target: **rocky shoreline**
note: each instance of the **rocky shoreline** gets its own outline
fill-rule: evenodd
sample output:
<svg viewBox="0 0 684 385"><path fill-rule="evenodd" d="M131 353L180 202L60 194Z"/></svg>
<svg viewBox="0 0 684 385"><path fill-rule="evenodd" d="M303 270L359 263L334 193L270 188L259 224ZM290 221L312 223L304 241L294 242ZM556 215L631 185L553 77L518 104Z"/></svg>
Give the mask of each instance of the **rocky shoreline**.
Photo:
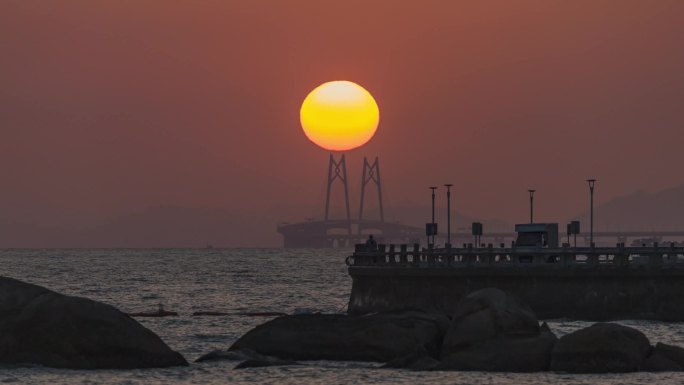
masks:
<svg viewBox="0 0 684 385"><path fill-rule="evenodd" d="M220 360L240 361L235 369L299 364L303 361L333 360L379 362L382 368L454 371L598 373L684 371L684 348L660 342L653 344L638 330L615 323L597 323L558 338L545 323L540 323L532 309L512 294L492 287L474 292L461 299L452 315L408 310L359 315L339 314L310 314L282 315L252 329L225 350L217 350L201 356L196 362ZM172 350L154 333L112 306L80 297L65 296L42 287L0 276L0 365L33 364L57 368L86 369L130 369L189 365L182 355Z"/></svg>
<svg viewBox="0 0 684 385"><path fill-rule="evenodd" d="M500 372L533 372L550 371L570 373L594 373L678 371L684 370L684 349L659 342L654 345L638 330L615 323L598 323L558 338L545 323L540 324L531 308L510 293L490 288L472 293L461 300L453 316L412 311L402 311L361 315L293 315L280 317L252 329L225 351L214 351L197 360L202 361L221 359L244 360L260 366L290 364L308 360L372 361L385 363L384 368L405 368L413 370L493 371Z"/></svg>

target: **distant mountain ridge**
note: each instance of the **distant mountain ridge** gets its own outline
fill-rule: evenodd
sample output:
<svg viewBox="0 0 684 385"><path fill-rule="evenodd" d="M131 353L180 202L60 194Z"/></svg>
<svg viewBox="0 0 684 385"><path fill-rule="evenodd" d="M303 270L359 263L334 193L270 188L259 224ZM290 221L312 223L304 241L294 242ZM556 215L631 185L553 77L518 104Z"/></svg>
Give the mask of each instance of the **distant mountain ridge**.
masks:
<svg viewBox="0 0 684 385"><path fill-rule="evenodd" d="M595 208L594 213L595 226L597 230L677 230L684 229L684 184L652 193L641 191L613 199ZM590 214L586 212L577 216L581 221L588 224Z"/></svg>

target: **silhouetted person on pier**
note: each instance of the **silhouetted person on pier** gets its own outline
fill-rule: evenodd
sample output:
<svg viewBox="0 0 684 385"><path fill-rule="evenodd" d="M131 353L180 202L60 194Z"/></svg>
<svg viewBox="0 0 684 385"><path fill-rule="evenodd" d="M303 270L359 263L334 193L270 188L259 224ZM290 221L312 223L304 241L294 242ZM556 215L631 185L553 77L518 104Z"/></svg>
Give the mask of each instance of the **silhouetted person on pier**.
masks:
<svg viewBox="0 0 684 385"><path fill-rule="evenodd" d="M366 249L369 251L373 251L377 249L377 244L371 233L369 236L369 237L366 242Z"/></svg>

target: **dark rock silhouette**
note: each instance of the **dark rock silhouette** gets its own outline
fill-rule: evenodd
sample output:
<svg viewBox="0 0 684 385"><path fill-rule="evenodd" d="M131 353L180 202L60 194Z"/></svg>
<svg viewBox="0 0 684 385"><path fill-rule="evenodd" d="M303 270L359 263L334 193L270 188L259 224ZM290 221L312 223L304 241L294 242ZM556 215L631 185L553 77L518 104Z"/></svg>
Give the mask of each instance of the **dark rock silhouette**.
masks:
<svg viewBox="0 0 684 385"><path fill-rule="evenodd" d="M443 357L437 369L441 370L486 371L527 372L547 371L549 366L549 355L557 338L552 332L542 332L536 335L501 336L483 341L454 352Z"/></svg>
<svg viewBox="0 0 684 385"><path fill-rule="evenodd" d="M267 357L260 359L250 359L242 362L235 366L234 369L239 369L259 367L282 366L299 365L299 363L295 361L289 360L283 360L271 357Z"/></svg>
<svg viewBox="0 0 684 385"><path fill-rule="evenodd" d="M598 323L588 327L574 332L561 337L555 345L551 357L551 370L573 373L635 372L642 366L651 349L650 343L646 336L636 329L613 323Z"/></svg>
<svg viewBox="0 0 684 385"><path fill-rule="evenodd" d="M660 372L681 371L682 367L667 357L661 354L656 353L650 355L642 364L639 371L650 372Z"/></svg>
<svg viewBox="0 0 684 385"><path fill-rule="evenodd" d="M662 343L657 343L649 356L645 361L640 369L642 371L656 372L667 371L680 371L684 370L684 348Z"/></svg>
<svg viewBox="0 0 684 385"><path fill-rule="evenodd" d="M473 292L465 297L458 303L445 339L442 351L447 354L453 348L457 349L461 346L488 339L503 334L538 334L540 330L539 323L532 309L512 294L493 288L488 288Z"/></svg>
<svg viewBox="0 0 684 385"><path fill-rule="evenodd" d="M412 311L402 311L361 315L338 315L304 314L279 317L251 330L226 350L218 350L201 357L197 361L225 359L245 361L236 368L295 364L294 360L345 360L386 362L381 368L398 368L412 370L463 370L520 372L553 371L572 373L594 373L648 371L684 371L684 348L660 343L652 347L647 338L639 330L613 323L599 323L566 335L558 339L545 322L540 325L533 311L513 294L492 287L471 293L459 302L451 322L445 315Z"/></svg>
<svg viewBox="0 0 684 385"><path fill-rule="evenodd" d="M195 362L199 362L221 360L244 361L252 359L260 359L266 357L252 350L246 349L240 350L215 350L202 356L195 360Z"/></svg>
<svg viewBox="0 0 684 385"><path fill-rule="evenodd" d="M292 360L346 360L386 362L424 350L429 356L438 357L442 339L449 322L447 316L411 311L404 311L360 316L314 314L291 315L280 317L261 325L250 331L233 344L229 350L249 349L261 354Z"/></svg>
<svg viewBox="0 0 684 385"><path fill-rule="evenodd" d="M59 368L88 369L122 369L160 367L187 365L187 361L178 353L173 351L155 334L112 306L87 299L62 295L44 288L9 278L0 277L0 363L11 364L35 364Z"/></svg>
<svg viewBox="0 0 684 385"><path fill-rule="evenodd" d="M441 362L436 368L442 370L469 370L523 372L543 371L548 369L550 352L557 338L547 327L541 330L538 321L530 308L513 295L498 289L489 288L474 292L467 296L458 304L450 327L444 339L442 349Z"/></svg>
<svg viewBox="0 0 684 385"><path fill-rule="evenodd" d="M429 355L424 351L420 351L391 361L380 367L383 368L392 368L396 369L399 368L417 371L423 371L435 369L439 365L439 361Z"/></svg>
<svg viewBox="0 0 684 385"><path fill-rule="evenodd" d="M215 350L198 358L195 362L200 362L222 360L243 361L234 367L234 369L238 369L254 367L279 366L290 365L300 365L295 361L278 359L280 358L260 354L252 350L246 349L241 350Z"/></svg>

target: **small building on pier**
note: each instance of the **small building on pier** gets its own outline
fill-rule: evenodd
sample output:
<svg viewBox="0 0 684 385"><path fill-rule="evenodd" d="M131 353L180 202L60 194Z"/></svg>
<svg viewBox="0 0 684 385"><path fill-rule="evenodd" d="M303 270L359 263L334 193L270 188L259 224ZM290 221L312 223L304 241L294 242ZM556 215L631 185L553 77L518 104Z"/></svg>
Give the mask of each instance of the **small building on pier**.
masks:
<svg viewBox="0 0 684 385"><path fill-rule="evenodd" d="M557 248L559 245L558 235L559 236L557 223L530 223L526 224L519 224L515 225L515 230L517 234L516 245L518 247L532 246L537 247Z"/></svg>

